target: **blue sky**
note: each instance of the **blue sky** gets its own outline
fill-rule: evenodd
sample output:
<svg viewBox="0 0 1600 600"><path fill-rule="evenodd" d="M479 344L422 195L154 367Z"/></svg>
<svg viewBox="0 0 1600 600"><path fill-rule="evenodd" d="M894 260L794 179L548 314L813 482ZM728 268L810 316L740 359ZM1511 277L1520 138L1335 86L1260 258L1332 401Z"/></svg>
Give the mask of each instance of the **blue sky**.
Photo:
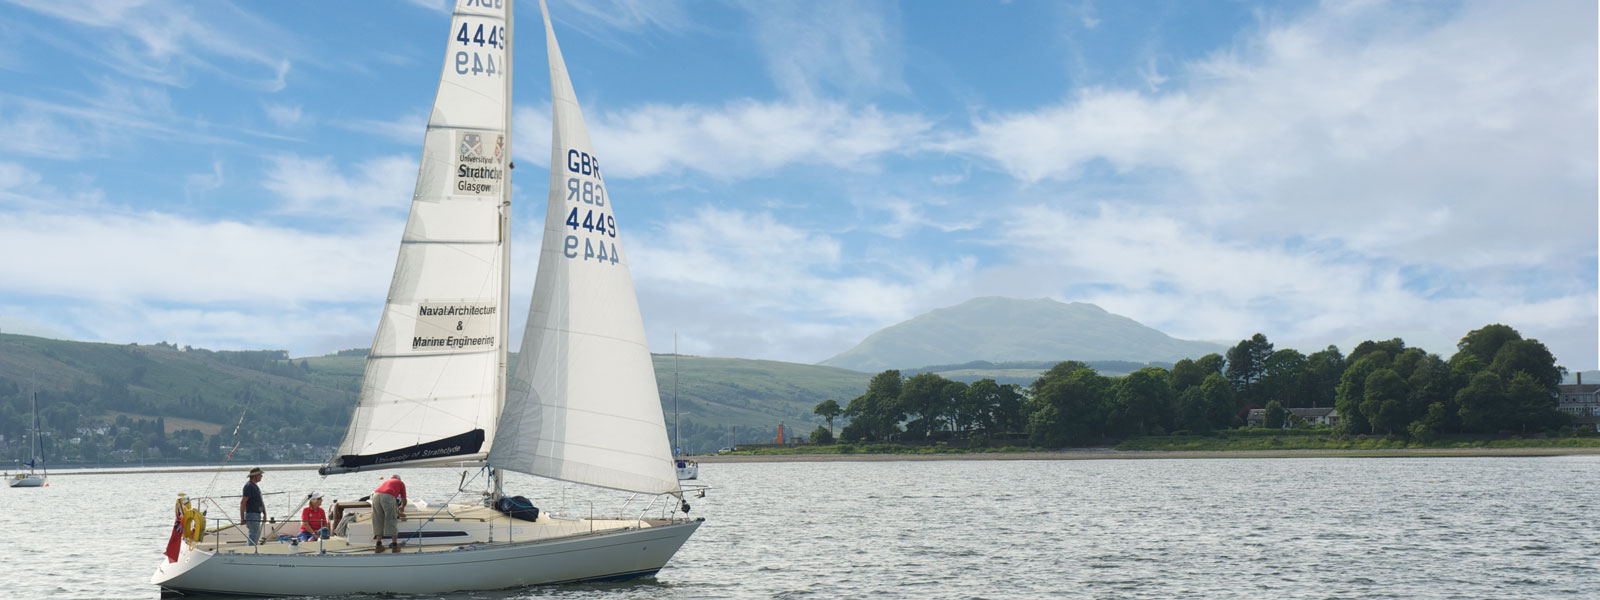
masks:
<svg viewBox="0 0 1600 600"><path fill-rule="evenodd" d="M1598 356L1597 17L1594 2L979 2L557 0L549 7L616 204L653 351L671 351L674 331L684 353L813 362L845 350L878 328L977 296L1049 297L1096 304L1181 338L1235 341L1261 331L1281 347L1315 348L1397 336L1445 356L1465 331L1500 321L1547 343L1568 368L1595 368ZM0 329L116 343L165 341L214 348L287 348L297 357L368 345L387 289L448 33L445 2L3 2L0 15ZM549 86L536 3L520 4L516 52L514 306L526 307L534 270L549 150Z"/></svg>

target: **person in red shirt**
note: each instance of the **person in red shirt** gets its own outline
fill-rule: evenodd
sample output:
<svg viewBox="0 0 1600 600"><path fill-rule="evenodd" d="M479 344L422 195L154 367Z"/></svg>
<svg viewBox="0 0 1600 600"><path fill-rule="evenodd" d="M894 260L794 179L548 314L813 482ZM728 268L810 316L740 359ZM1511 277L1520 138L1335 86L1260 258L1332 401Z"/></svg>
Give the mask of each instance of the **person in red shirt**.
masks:
<svg viewBox="0 0 1600 600"><path fill-rule="evenodd" d="M328 536L328 525L325 511L321 507L324 498L320 492L313 492L310 497L309 505L302 510L301 519L302 527L298 535L299 541L315 541Z"/></svg>
<svg viewBox="0 0 1600 600"><path fill-rule="evenodd" d="M398 553L398 519L405 517L404 508L406 504L406 489L398 473L385 480L378 486L371 497L372 514L375 545L375 554L384 552L382 537L390 537L389 551Z"/></svg>

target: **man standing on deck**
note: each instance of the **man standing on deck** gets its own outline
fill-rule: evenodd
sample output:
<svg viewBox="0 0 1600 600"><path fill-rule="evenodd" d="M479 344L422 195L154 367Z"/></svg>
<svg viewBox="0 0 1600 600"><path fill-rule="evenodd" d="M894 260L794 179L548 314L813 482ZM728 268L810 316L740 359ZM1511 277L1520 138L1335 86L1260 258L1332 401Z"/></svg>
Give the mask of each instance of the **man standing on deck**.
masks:
<svg viewBox="0 0 1600 600"><path fill-rule="evenodd" d="M404 518L404 508L407 501L405 487L398 474L394 474L378 486L371 497L372 516L375 545L375 554L384 552L382 538L388 536L391 541L389 548L391 552L399 552L398 541L398 519Z"/></svg>
<svg viewBox="0 0 1600 600"><path fill-rule="evenodd" d="M247 480L242 493L240 507L241 520L245 525L247 531L249 544L254 545L260 543L260 533L265 511L264 501L258 484L264 473L259 467L253 467L248 473Z"/></svg>

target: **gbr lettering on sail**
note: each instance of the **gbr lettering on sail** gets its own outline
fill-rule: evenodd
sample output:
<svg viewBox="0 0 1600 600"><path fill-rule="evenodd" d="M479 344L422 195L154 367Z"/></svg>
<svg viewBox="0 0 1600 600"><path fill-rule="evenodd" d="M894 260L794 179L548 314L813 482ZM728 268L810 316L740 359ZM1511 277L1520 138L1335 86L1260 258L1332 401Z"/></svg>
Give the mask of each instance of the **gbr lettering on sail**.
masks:
<svg viewBox="0 0 1600 600"><path fill-rule="evenodd" d="M607 265L619 264L620 258L616 244L617 228L610 208L607 204L604 183L598 158L588 153L575 149L569 149L566 156L566 204L571 208L564 223L571 231L564 240L563 255L568 259Z"/></svg>

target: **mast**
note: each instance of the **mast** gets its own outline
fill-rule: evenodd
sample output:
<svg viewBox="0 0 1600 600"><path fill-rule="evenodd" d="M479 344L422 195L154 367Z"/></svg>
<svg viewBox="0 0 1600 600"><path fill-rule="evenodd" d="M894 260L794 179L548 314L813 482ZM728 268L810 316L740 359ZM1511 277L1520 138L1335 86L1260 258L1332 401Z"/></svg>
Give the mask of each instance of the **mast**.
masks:
<svg viewBox="0 0 1600 600"><path fill-rule="evenodd" d="M505 9L504 50L504 99L503 127L505 134L505 154L507 165L501 189L500 232L501 241L501 272L500 307L510 307L510 232L512 200L512 187L511 180L514 163L512 155L512 141L514 33L513 3L508 1ZM503 308L499 312L499 364L496 376L497 414L503 411L508 390L507 381L509 366L509 311ZM491 499L497 501L503 496L502 471L498 468L491 468L490 475L493 483Z"/></svg>
<svg viewBox="0 0 1600 600"><path fill-rule="evenodd" d="M551 169L539 262L518 362L507 378L508 392L496 426L488 463L505 470L585 485L652 494L679 492L660 391L624 250L625 222L603 178L603 160L593 148L546 6L541 1L551 84Z"/></svg>
<svg viewBox="0 0 1600 600"><path fill-rule="evenodd" d="M439 82L424 136L416 183L390 286L365 366L356 405L343 441L320 471L323 475L378 468L482 460L490 451L504 397L506 309L507 173L507 42L503 41L508 13L506 0L456 0L450 28L446 33Z"/></svg>
<svg viewBox="0 0 1600 600"><path fill-rule="evenodd" d="M674 457L680 453L681 438L679 437L678 420L678 360L679 354L677 340L677 334L675 331L674 336L674 355L673 404L674 408L673 431L673 447Z"/></svg>
<svg viewBox="0 0 1600 600"><path fill-rule="evenodd" d="M42 444L41 433L37 405L37 391L33 393L32 407L33 417L32 438L30 445L30 474L36 470L42 453Z"/></svg>

